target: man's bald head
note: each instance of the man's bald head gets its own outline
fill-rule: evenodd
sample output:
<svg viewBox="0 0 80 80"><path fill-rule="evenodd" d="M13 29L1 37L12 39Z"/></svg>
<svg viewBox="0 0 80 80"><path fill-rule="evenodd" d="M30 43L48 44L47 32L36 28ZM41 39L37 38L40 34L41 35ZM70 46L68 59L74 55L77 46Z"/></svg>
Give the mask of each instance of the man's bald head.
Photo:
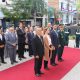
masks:
<svg viewBox="0 0 80 80"><path fill-rule="evenodd" d="M14 32L14 27L13 26L9 28L10 33L11 32Z"/></svg>
<svg viewBox="0 0 80 80"><path fill-rule="evenodd" d="M49 24L46 26L51 27L51 23L47 23Z"/></svg>

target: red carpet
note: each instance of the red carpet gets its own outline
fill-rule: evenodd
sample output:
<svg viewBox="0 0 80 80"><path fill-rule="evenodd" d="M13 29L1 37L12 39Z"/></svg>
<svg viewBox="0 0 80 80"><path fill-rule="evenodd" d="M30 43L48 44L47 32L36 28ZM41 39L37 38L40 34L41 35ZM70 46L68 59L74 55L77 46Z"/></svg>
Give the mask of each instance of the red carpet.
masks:
<svg viewBox="0 0 80 80"><path fill-rule="evenodd" d="M50 70L49 71L45 71L42 67L42 70L45 74L40 77L36 77L34 74L34 70L33 65L34 67L34 61L32 60L29 61L14 67L8 69L4 71L0 72L0 80L59 80L67 74L80 60L80 50L79 49L75 49L69 48L66 47L64 51L64 56L63 54L64 62L58 62L59 65L55 67L51 67L53 66L49 65Z"/></svg>

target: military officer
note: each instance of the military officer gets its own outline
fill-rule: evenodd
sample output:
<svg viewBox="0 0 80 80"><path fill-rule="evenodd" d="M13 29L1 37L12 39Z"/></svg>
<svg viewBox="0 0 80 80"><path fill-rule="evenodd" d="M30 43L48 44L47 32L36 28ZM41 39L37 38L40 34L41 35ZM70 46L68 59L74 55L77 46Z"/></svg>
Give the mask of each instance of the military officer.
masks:
<svg viewBox="0 0 80 80"><path fill-rule="evenodd" d="M63 61L62 56L65 44L65 37L64 26L63 25L59 25L59 29L60 29L58 33L59 40L59 44L58 55L58 61L61 61L59 62Z"/></svg>
<svg viewBox="0 0 80 80"><path fill-rule="evenodd" d="M66 37L65 41L65 45L68 46L69 39L70 29L66 28L64 29L65 33L65 39Z"/></svg>
<svg viewBox="0 0 80 80"><path fill-rule="evenodd" d="M79 44L80 36L80 29L77 29L76 32L76 47L79 48Z"/></svg>

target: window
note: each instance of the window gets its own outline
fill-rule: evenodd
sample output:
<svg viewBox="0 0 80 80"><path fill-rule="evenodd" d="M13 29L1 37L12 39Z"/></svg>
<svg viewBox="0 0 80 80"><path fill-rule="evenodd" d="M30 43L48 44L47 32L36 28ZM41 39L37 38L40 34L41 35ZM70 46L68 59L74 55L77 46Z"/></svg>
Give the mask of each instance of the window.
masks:
<svg viewBox="0 0 80 80"><path fill-rule="evenodd" d="M63 2L61 2L61 12L63 9Z"/></svg>

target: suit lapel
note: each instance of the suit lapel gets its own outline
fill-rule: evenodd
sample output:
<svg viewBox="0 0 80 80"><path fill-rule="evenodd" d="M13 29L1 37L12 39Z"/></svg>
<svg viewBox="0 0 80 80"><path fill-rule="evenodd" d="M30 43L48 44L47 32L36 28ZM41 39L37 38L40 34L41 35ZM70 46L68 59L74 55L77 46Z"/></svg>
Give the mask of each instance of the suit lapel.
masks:
<svg viewBox="0 0 80 80"><path fill-rule="evenodd" d="M42 37L40 38L36 35L38 39L39 43L40 41L42 45L43 44L43 40Z"/></svg>

